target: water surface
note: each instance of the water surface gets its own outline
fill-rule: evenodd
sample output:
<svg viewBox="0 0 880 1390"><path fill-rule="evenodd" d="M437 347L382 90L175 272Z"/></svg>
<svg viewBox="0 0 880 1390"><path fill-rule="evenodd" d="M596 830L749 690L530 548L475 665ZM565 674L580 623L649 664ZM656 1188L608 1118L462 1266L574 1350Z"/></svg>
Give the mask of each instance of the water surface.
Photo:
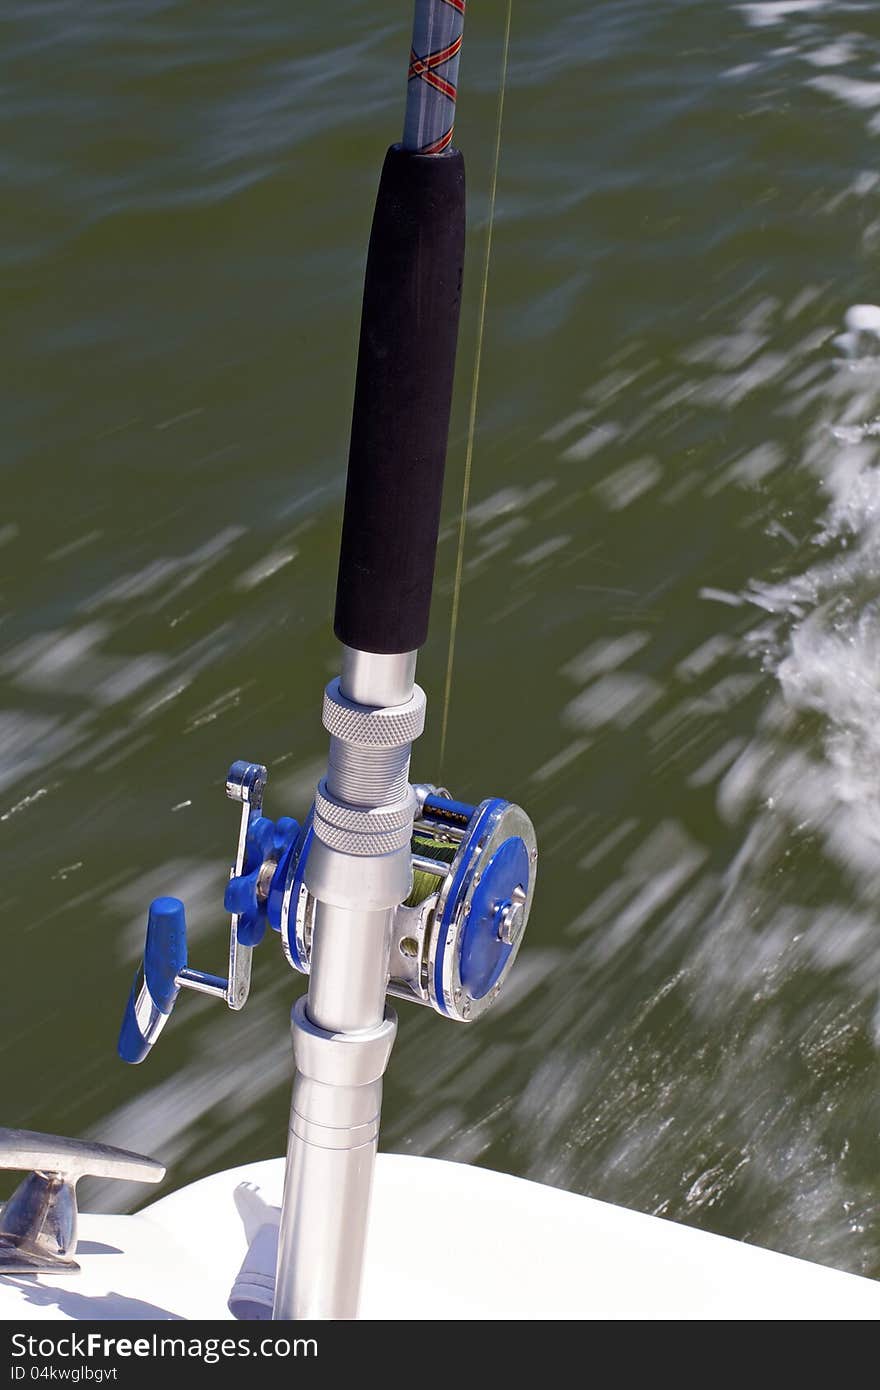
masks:
<svg viewBox="0 0 880 1390"><path fill-rule="evenodd" d="M833 342L851 305L880 298L880 16L871 2L516 1L455 681L445 766L438 769L439 725L502 35L501 6L469 7L457 137L468 158L471 232L466 305L432 635L419 666L431 703L413 771L469 800L504 793L531 810L543 849L538 894L525 948L504 1005L473 1030L406 1006L386 1089L384 1147L488 1165L867 1274L880 1275L878 920L880 729L880 363L844 360ZM288 1009L304 983L289 973L274 937L258 952L251 1003L242 1017L187 995L147 1064L131 1070L114 1060L115 1035L154 893L186 899L195 964L217 970L224 958L222 892L237 816L222 794L226 766L241 755L270 765L269 813L304 814L325 753L319 690L338 665L330 624L363 261L378 167L402 120L408 6L340 0L333 6L157 0L31 0L7 5L0 26L7 65L0 94L3 447L0 468L0 824L6 894L0 1116L4 1123L99 1137L163 1157L173 1184L283 1150L289 1095ZM103 1187L94 1203L130 1207L137 1191Z"/></svg>

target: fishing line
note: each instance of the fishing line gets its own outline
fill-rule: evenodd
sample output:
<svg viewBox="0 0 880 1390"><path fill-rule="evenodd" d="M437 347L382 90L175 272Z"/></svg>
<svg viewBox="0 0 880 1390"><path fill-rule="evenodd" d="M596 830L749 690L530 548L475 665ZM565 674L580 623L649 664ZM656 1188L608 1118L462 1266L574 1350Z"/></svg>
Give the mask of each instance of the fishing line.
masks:
<svg viewBox="0 0 880 1390"><path fill-rule="evenodd" d="M467 518L471 480L479 386L486 313L489 277L502 139L504 101L507 82L513 0L507 0L507 6L501 65L501 76L497 111L494 161L490 185L488 224L479 302L477 338L474 357L459 529L441 726L438 774L442 776L446 744L460 603Z"/></svg>

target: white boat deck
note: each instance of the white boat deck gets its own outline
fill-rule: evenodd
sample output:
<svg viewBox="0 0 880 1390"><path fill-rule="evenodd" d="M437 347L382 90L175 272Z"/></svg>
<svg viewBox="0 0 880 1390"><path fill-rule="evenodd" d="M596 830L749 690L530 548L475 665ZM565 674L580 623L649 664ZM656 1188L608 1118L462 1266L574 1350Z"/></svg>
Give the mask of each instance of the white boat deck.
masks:
<svg viewBox="0 0 880 1390"><path fill-rule="evenodd" d="M880 1283L753 1247L678 1224L483 1169L418 1157L378 1156L361 1316L367 1319L799 1320L876 1319L880 1316ZM216 1174L155 1202L136 1216L82 1215L77 1256L82 1272L65 1276L0 1277L0 1319L54 1318L86 1320L231 1318L227 1302L251 1243L263 1229L262 1244L273 1244L283 1177L283 1160L276 1159Z"/></svg>

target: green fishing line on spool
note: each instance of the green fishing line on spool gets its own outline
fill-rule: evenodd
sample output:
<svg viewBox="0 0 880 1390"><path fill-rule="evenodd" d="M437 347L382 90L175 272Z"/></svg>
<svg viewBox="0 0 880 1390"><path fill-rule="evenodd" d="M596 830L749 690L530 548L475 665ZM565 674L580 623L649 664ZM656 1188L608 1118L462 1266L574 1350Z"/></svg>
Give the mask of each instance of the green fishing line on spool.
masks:
<svg viewBox="0 0 880 1390"><path fill-rule="evenodd" d="M420 832L413 835L411 845L412 853L444 863L451 863L455 857L458 846L445 839L432 836L426 833ZM439 889L443 877L421 869L415 869L413 876L413 885L412 890L404 905L410 907L417 906Z"/></svg>

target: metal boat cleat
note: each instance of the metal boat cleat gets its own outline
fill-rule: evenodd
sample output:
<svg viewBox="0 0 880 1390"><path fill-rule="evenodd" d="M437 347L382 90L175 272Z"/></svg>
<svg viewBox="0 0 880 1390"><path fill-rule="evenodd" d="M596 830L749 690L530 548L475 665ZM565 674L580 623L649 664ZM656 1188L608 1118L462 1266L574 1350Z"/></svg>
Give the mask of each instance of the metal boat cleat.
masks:
<svg viewBox="0 0 880 1390"><path fill-rule="evenodd" d="M0 1128L0 1169L31 1170L0 1211L0 1274L75 1273L81 1268L72 1257L76 1249L78 1215L75 1185L83 1175L157 1184L165 1175L165 1166L151 1158L106 1145L17 1129Z"/></svg>

